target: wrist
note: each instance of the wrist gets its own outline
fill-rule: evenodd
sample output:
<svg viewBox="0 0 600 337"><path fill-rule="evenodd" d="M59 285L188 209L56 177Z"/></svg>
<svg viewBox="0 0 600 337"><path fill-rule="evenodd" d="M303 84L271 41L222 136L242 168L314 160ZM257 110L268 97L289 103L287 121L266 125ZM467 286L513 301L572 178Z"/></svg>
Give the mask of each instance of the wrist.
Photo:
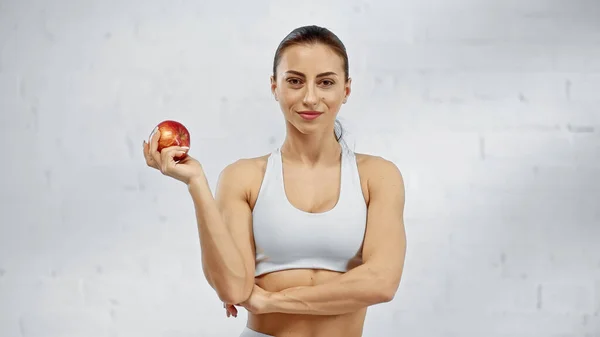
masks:
<svg viewBox="0 0 600 337"><path fill-rule="evenodd" d="M263 313L273 313L278 312L278 304L282 295L280 293L276 292L266 292L265 297L265 301L263 311Z"/></svg>
<svg viewBox="0 0 600 337"><path fill-rule="evenodd" d="M203 172L201 172L201 173L195 176L190 178L187 183L188 189L193 189L203 185L207 183L206 180L206 178Z"/></svg>

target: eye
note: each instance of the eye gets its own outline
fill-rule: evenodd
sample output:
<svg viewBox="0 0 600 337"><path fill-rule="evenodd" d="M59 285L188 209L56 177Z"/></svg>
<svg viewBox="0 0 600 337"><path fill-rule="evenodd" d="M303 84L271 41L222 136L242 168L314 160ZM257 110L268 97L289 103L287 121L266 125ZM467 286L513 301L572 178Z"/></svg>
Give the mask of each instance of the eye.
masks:
<svg viewBox="0 0 600 337"><path fill-rule="evenodd" d="M332 80L323 80L321 83L326 86L331 86L335 84Z"/></svg>
<svg viewBox="0 0 600 337"><path fill-rule="evenodd" d="M297 78L291 78L287 79L287 82L293 85L297 85L301 84L301 81Z"/></svg>

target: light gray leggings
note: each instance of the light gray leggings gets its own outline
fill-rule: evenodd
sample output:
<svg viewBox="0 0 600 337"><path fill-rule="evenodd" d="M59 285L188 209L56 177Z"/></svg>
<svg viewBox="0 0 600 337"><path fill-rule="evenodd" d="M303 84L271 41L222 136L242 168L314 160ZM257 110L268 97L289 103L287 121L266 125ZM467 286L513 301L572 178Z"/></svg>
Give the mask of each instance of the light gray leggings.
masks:
<svg viewBox="0 0 600 337"><path fill-rule="evenodd" d="M269 335L255 331L247 327L246 326L240 336L241 337L275 337L270 335Z"/></svg>

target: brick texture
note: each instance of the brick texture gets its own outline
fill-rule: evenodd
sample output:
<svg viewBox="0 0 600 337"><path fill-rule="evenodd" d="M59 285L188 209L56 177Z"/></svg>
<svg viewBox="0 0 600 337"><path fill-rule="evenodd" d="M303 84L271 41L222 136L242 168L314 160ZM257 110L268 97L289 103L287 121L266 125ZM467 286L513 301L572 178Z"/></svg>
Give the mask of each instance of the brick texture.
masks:
<svg viewBox="0 0 600 337"><path fill-rule="evenodd" d="M221 168L238 158L266 154L284 139L283 118L268 89L273 51L288 31L302 24L319 24L333 29L347 45L354 91L339 116L347 130L347 142L355 151L378 154L396 162L406 179L406 225L409 242L404 277L395 301L370 308L363 336L464 337L600 337L600 39L600 2L589 0L478 1L474 0L386 1L228 1L104 0L67 1L1 0L0 5L0 140L4 143L0 172L0 337L205 337L237 336L245 324L246 312L227 320L220 302L203 277L193 206L185 187L145 167L140 145L158 121L169 118L182 121L192 130L192 154L203 162L213 189Z"/></svg>

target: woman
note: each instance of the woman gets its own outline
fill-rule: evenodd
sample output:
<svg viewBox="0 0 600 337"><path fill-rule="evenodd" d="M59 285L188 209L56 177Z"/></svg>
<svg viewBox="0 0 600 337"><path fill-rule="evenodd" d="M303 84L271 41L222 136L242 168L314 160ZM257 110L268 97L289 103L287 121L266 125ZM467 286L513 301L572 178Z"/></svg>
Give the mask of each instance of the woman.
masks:
<svg viewBox="0 0 600 337"><path fill-rule="evenodd" d="M144 153L148 165L186 184L195 205L205 278L224 303L227 314L237 316L236 306L248 309L248 322L242 336L264 336L293 337L298 336L357 337L362 335L367 307L392 300L399 285L404 263L406 244L403 220L404 186L401 174L393 163L380 157L352 152L340 144L341 132L336 132L336 116L351 92L348 63L345 47L335 34L324 28L309 26L295 29L281 43L275 54L271 84L272 93L286 119L286 137L281 147L264 156L239 160L225 167L220 175L214 200L200 162L189 156L178 164L172 159L186 149L174 146L157 152L158 132L153 136L149 144L144 141Z"/></svg>

